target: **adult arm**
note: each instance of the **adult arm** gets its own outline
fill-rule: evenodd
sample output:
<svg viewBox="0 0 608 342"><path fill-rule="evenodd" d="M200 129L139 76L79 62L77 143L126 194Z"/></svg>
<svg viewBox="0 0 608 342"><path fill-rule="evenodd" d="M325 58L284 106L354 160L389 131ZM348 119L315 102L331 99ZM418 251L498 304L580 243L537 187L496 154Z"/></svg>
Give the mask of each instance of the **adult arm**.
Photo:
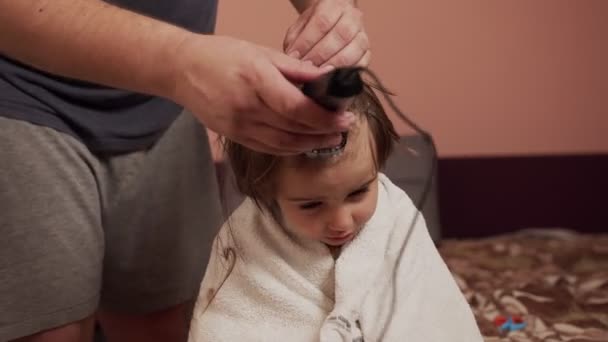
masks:
<svg viewBox="0 0 608 342"><path fill-rule="evenodd" d="M354 120L352 113L330 113L320 107L301 93L295 84L313 79L321 75L322 70L290 57L280 52L228 37L197 34L98 0L0 0L0 53L50 73L168 98L187 108L212 130L258 151L282 155L299 153L315 148L337 144L340 140L339 132L346 129Z"/></svg>

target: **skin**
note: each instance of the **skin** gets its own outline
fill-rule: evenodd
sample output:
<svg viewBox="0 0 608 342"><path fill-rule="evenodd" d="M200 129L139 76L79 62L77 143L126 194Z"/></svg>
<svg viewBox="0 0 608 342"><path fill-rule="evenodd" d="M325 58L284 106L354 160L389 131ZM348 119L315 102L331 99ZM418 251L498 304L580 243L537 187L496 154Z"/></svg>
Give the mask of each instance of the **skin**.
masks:
<svg viewBox="0 0 608 342"><path fill-rule="evenodd" d="M204 125L224 136L257 151L284 156L291 156L317 148L335 145L340 141L339 132L347 130L355 121L354 114L346 112L328 112L302 94L297 84L313 80L334 67L356 64L365 65L369 62L369 47L359 11L351 0L292 1L301 14L285 35L284 53L231 37L197 34L117 7L99 0L0 0L0 53L19 61L50 73L170 99L192 112ZM91 341L95 318L99 319L110 341L186 341L191 304L189 300L163 311L142 315L128 315L110 312L100 312L73 322L25 337L19 341L62 342Z"/></svg>
<svg viewBox="0 0 608 342"><path fill-rule="evenodd" d="M99 0L0 0L0 53L51 73L167 98L185 107L209 128L226 137L258 151L280 155L295 155L312 149L336 144L340 140L339 132L347 129L355 120L351 112L333 113L323 109L301 93L297 85L315 79L334 67L348 65L360 60L367 49L366 40L361 38L363 29L352 0L295 1L303 12L286 36L286 49L291 53L297 51L302 58L291 57L282 52L230 37L198 34L117 7Z"/></svg>
<svg viewBox="0 0 608 342"><path fill-rule="evenodd" d="M371 139L369 129L362 129L356 134L351 134L342 156L333 161L322 163L313 161L303 162L295 158L287 158L278 168L276 178L276 202L279 207L282 220L287 229L302 237L323 242L333 251L354 238L372 216L376 208L378 192L377 172L373 158Z"/></svg>
<svg viewBox="0 0 608 342"><path fill-rule="evenodd" d="M293 4L302 14L287 31L284 41L284 50L291 56L311 62L315 65L324 66L348 66L352 65L367 66L371 58L371 54L368 37L363 25L363 15L361 10L356 7L356 2L351 0L294 1Z"/></svg>

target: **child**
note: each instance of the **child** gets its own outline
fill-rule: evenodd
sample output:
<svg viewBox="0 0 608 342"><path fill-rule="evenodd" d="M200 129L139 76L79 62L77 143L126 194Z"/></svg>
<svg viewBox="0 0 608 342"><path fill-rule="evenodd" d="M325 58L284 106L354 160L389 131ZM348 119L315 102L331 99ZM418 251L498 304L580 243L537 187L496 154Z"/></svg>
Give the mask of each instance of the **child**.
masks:
<svg viewBox="0 0 608 342"><path fill-rule="evenodd" d="M391 151L397 136L391 123L371 89L367 87L354 101L350 110L359 116L356 124L349 134L343 152L330 158L311 158L307 156L278 157L257 153L230 141L226 141L226 153L233 168L238 189L247 197L218 233L195 308L189 337L192 342L215 341L468 341L483 341L471 311L433 243L421 216L414 228L409 227L417 210L407 195L380 172Z"/></svg>

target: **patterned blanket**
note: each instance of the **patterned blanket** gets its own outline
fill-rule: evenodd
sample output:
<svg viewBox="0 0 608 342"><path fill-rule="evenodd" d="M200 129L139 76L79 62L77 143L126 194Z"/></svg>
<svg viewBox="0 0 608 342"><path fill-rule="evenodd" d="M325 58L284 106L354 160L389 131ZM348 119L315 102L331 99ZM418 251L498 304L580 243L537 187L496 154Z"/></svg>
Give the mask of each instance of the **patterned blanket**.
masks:
<svg viewBox="0 0 608 342"><path fill-rule="evenodd" d="M507 235L483 239L461 240L444 240L439 247L440 251L472 308L486 341L569 341L573 342L592 341L608 341L608 234L594 235L582 235L570 231L556 230L528 230Z"/></svg>

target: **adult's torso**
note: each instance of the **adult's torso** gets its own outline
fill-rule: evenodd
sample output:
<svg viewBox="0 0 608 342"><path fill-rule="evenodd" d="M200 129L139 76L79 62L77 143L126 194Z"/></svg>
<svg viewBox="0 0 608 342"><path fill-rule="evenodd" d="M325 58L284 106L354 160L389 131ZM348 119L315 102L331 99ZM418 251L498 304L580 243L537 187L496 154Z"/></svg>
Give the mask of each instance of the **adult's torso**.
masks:
<svg viewBox="0 0 608 342"><path fill-rule="evenodd" d="M86 144L92 151L100 153L122 153L146 148L155 142L182 110L180 106L167 99L132 92L50 74L24 64L0 54L0 116L28 121L34 124L50 127L70 135ZM200 33L214 33L217 8L217 0L103 0L109 3ZM116 32L117 37L124 33Z"/></svg>

